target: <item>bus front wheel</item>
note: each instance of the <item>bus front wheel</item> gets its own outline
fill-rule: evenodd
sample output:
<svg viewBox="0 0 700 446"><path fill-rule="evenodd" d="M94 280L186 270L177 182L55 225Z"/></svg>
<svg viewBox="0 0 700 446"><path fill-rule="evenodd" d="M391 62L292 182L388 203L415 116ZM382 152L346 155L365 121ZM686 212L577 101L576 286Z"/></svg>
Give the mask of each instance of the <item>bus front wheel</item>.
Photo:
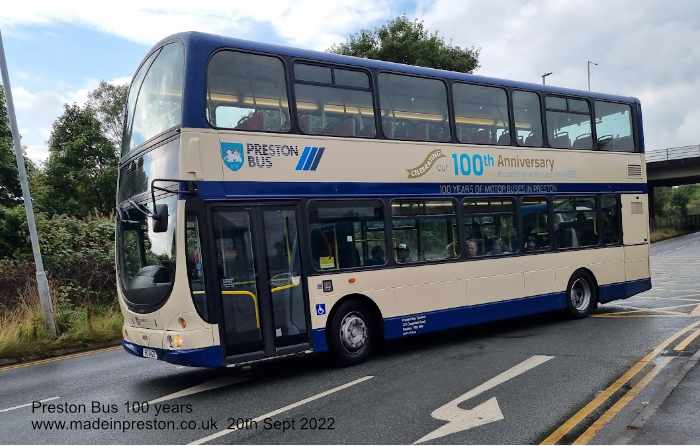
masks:
<svg viewBox="0 0 700 446"><path fill-rule="evenodd" d="M568 313L575 318L583 318L590 314L595 308L597 304L597 285L591 275L584 271L578 271L573 274L568 283L566 295L567 299Z"/></svg>
<svg viewBox="0 0 700 446"><path fill-rule="evenodd" d="M349 300L342 303L333 314L329 326L329 340L332 354L337 365L346 366L357 364L364 361L370 355L374 342L374 329L372 322L371 314L366 305L354 300Z"/></svg>

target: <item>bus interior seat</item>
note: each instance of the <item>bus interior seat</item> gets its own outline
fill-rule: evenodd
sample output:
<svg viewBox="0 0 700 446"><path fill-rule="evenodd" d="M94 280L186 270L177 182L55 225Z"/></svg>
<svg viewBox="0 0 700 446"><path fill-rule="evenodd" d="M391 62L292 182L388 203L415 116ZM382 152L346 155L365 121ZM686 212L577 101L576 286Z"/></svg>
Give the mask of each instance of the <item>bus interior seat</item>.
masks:
<svg viewBox="0 0 700 446"><path fill-rule="evenodd" d="M572 148L575 148L588 149L592 148L592 138L591 134L582 134L577 137L574 142Z"/></svg>
<svg viewBox="0 0 700 446"><path fill-rule="evenodd" d="M474 143L481 144L491 144L492 142L491 138L489 134L488 130L482 128L477 131Z"/></svg>
<svg viewBox="0 0 700 446"><path fill-rule="evenodd" d="M565 133L567 132L555 135L551 142L552 147L565 148L570 148L571 144L568 133Z"/></svg>
<svg viewBox="0 0 700 446"><path fill-rule="evenodd" d="M248 116L240 123L236 127L236 129L245 130L262 130L264 126L264 116L261 110L256 110L255 112Z"/></svg>
<svg viewBox="0 0 700 446"><path fill-rule="evenodd" d="M499 137L497 143L497 145L509 145L510 143L510 136L508 131L503 131Z"/></svg>
<svg viewBox="0 0 700 446"><path fill-rule="evenodd" d="M424 124L411 122L409 121L405 121L405 135L406 139L415 140L422 140L426 139L426 128Z"/></svg>
<svg viewBox="0 0 700 446"><path fill-rule="evenodd" d="M310 118L309 114L305 113L299 113L298 116L298 120L300 129L305 133L309 133L311 129L310 128Z"/></svg>
<svg viewBox="0 0 700 446"><path fill-rule="evenodd" d="M529 132L531 133L525 138L524 145L530 146L534 146L536 142L537 142L539 138L538 135L533 132ZM522 140L518 143L523 144Z"/></svg>
<svg viewBox="0 0 700 446"><path fill-rule="evenodd" d="M579 238L576 230L572 227L570 223L562 223L559 228L557 236L558 245L564 247L579 247Z"/></svg>
<svg viewBox="0 0 700 446"><path fill-rule="evenodd" d="M354 118L350 116L339 119L341 120L335 125L333 130L331 133L335 135L344 136L355 136L355 125Z"/></svg>
<svg viewBox="0 0 700 446"><path fill-rule="evenodd" d="M598 136L597 141L598 147L602 150L608 150L612 148L613 136L609 134L606 135Z"/></svg>
<svg viewBox="0 0 700 446"><path fill-rule="evenodd" d="M629 149L633 147L634 147L633 138L631 135L623 137L615 138L614 138L612 142L612 147L616 149Z"/></svg>

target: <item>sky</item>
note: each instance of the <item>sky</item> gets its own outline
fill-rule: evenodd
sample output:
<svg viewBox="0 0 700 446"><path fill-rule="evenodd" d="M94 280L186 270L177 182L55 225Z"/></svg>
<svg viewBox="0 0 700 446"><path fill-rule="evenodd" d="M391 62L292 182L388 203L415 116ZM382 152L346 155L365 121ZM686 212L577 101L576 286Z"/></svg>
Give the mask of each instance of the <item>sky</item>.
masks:
<svg viewBox="0 0 700 446"><path fill-rule="evenodd" d="M638 97L642 102L647 150L699 143L700 108L694 104L700 90L700 4L695 0L656 1L634 0L583 1L575 0L402 0L341 0L335 1L283 0L186 1L174 0L124 1L105 7L103 2L25 0L5 3L0 10L0 24L5 46L20 133L30 159L40 162L46 159L52 123L62 112L64 104L84 101L101 80L126 84L150 46L171 33L193 30L322 51L358 31L375 27L401 14L422 20L429 31L437 31L453 45L481 47L480 67L475 74L538 83L543 72L552 72L547 84L580 89L587 89L586 67L588 59L599 64L591 68L591 86L594 91Z"/></svg>

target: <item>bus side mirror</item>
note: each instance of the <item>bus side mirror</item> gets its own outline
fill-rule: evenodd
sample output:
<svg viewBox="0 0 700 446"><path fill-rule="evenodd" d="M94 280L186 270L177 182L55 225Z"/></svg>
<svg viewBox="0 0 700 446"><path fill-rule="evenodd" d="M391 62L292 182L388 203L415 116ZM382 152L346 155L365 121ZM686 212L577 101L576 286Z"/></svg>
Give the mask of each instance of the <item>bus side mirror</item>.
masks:
<svg viewBox="0 0 700 446"><path fill-rule="evenodd" d="M168 206L165 204L157 204L155 207L155 211L152 216L153 222L153 232L158 233L166 232L168 227Z"/></svg>

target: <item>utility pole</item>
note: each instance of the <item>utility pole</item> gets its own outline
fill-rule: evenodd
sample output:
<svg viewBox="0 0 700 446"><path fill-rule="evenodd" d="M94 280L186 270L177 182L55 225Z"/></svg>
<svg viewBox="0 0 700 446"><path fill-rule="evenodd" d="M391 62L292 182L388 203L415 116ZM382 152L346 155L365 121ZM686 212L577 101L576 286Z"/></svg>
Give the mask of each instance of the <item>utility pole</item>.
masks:
<svg viewBox="0 0 700 446"><path fill-rule="evenodd" d="M541 79L542 77L542 84L545 85L546 85L545 80L545 78L553 74L552 72L547 72L543 74L542 73Z"/></svg>
<svg viewBox="0 0 700 446"><path fill-rule="evenodd" d="M48 332L53 336L57 334L51 298L46 274L44 268L38 238L32 202L21 145L14 107L9 76L7 66L1 32L0 33L0 67L7 105L8 115L10 122L15 155L18 168L18 172L29 229L32 248L36 269L37 288L41 303L45 326Z"/></svg>
<svg viewBox="0 0 700 446"><path fill-rule="evenodd" d="M591 91L590 74L590 69L591 65L599 66L598 65L598 63L593 62L589 60L587 62L587 79L588 91Z"/></svg>

